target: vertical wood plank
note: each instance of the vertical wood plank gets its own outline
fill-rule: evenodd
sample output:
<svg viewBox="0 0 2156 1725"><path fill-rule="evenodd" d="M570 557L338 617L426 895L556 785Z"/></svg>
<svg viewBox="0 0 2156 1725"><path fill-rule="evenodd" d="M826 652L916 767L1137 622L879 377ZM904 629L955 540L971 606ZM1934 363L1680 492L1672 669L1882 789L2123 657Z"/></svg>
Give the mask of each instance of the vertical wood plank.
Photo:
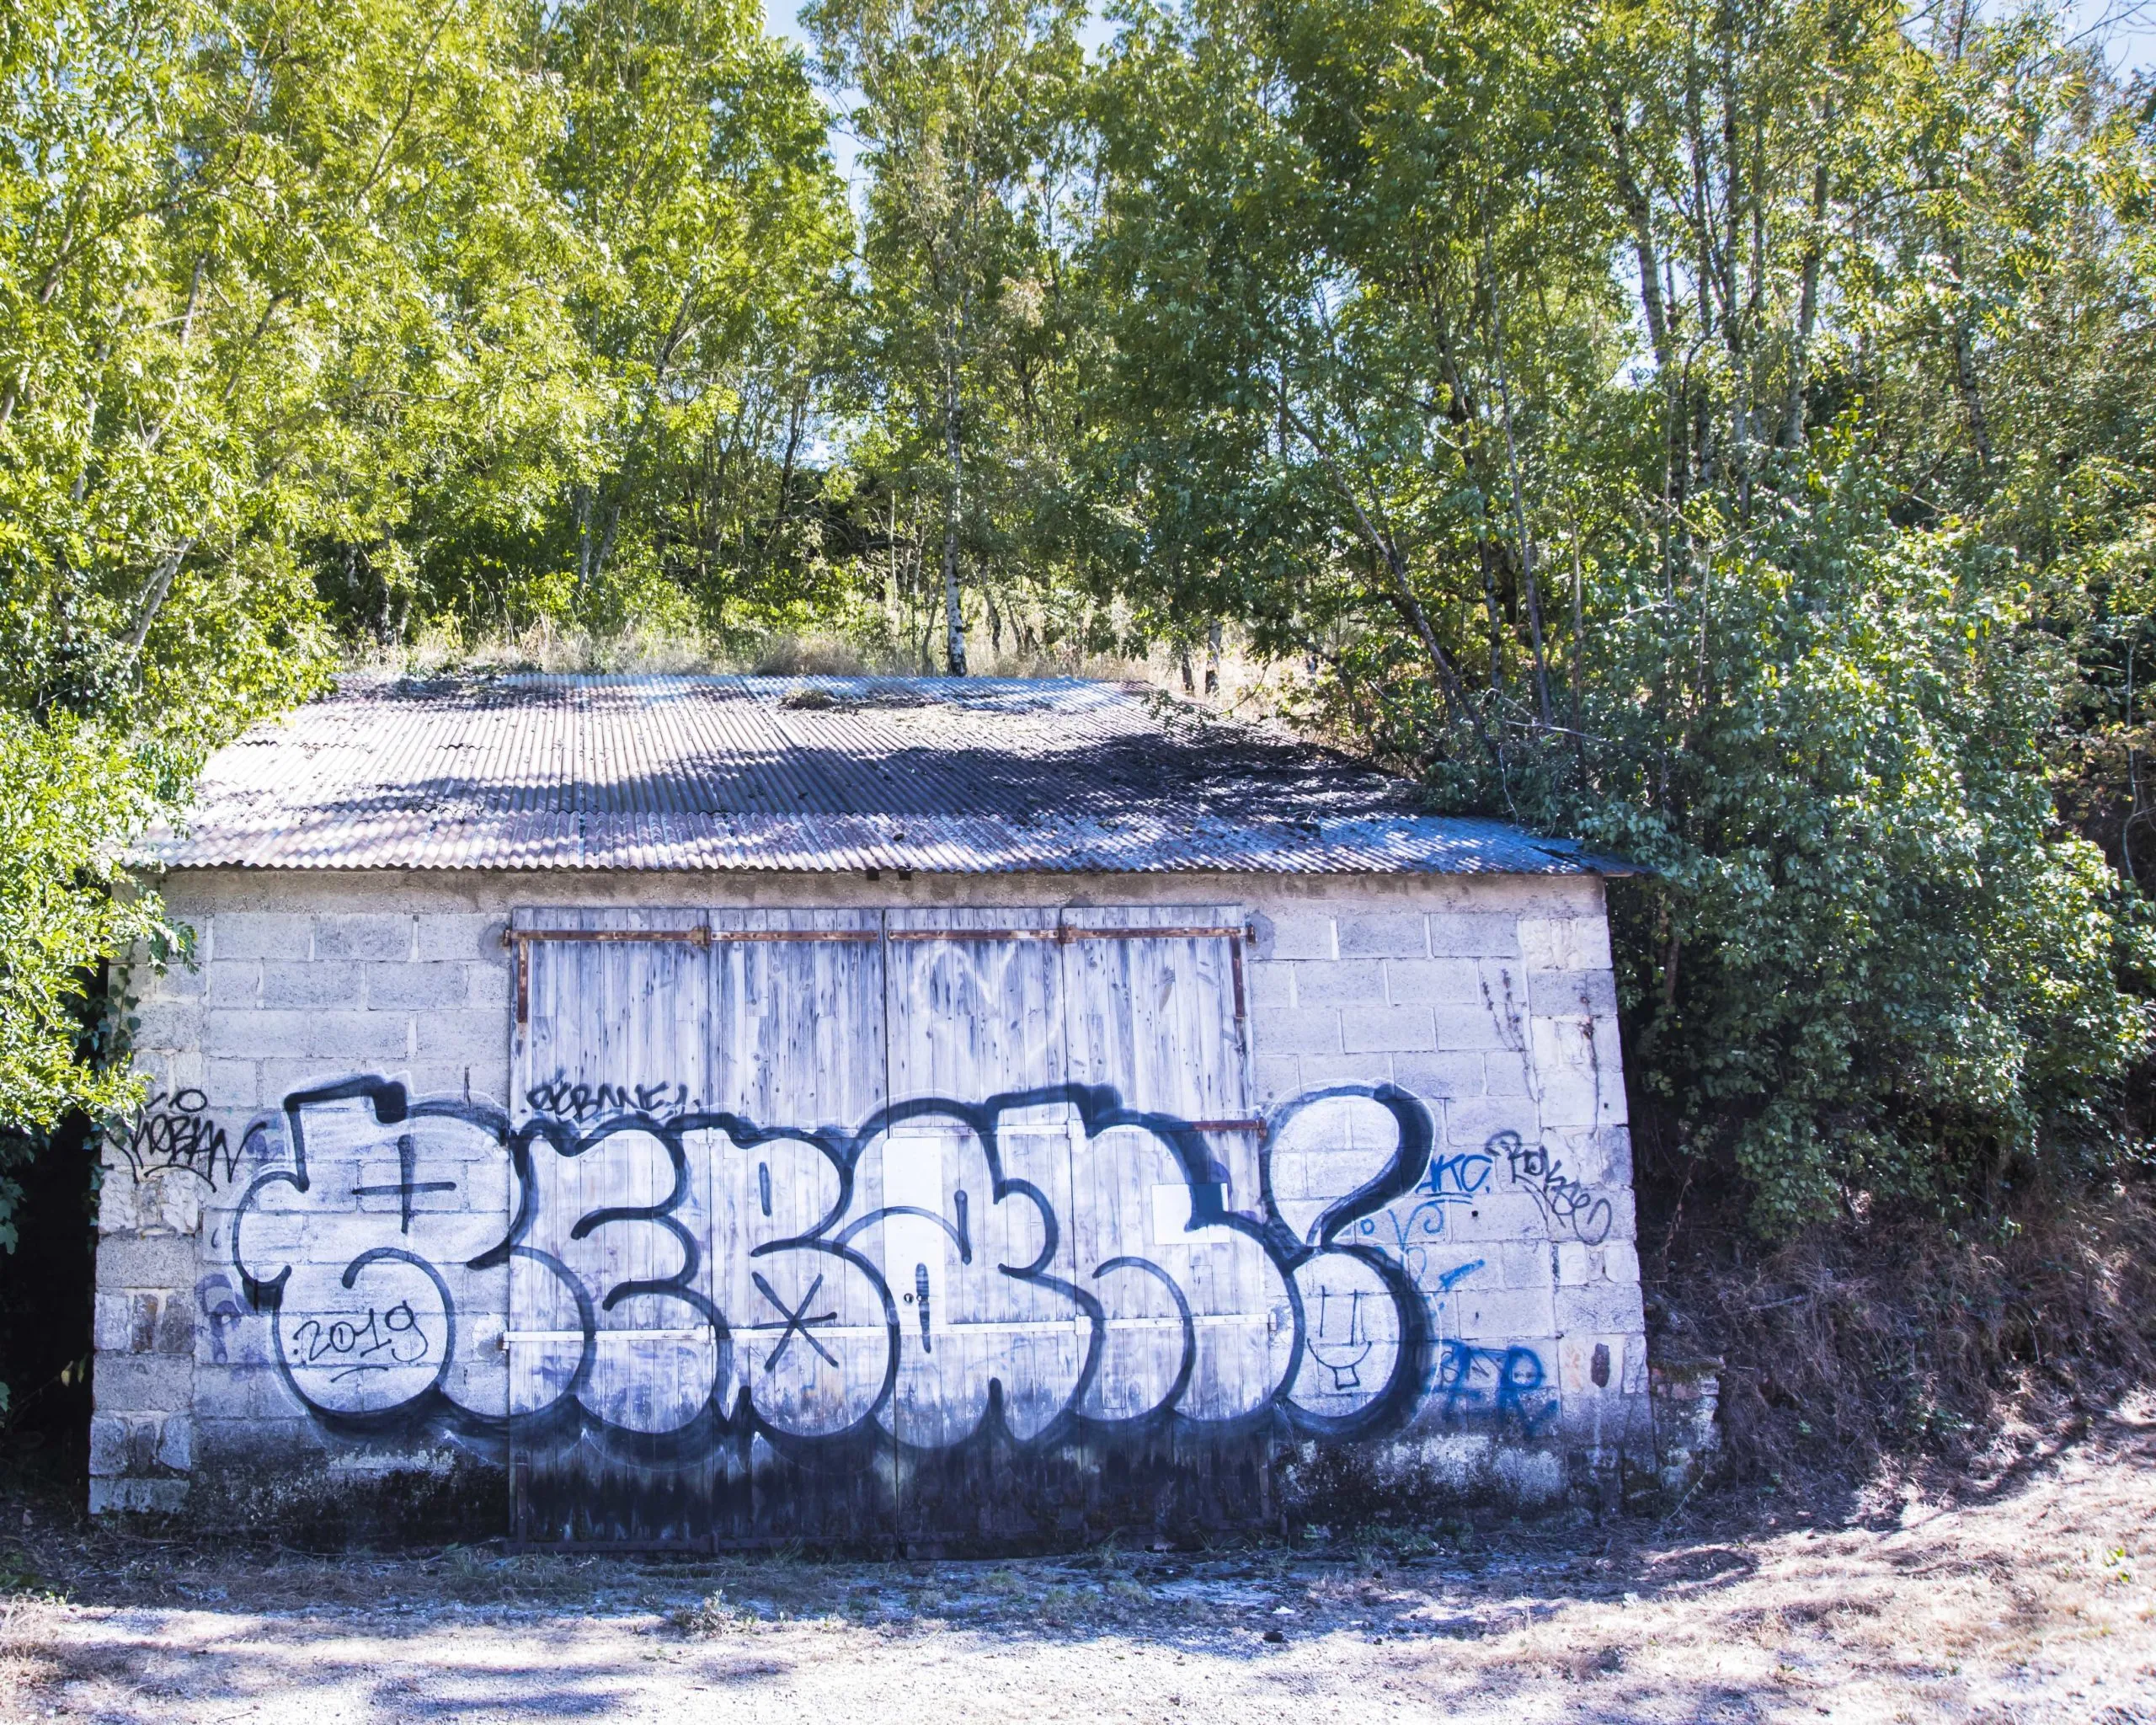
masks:
<svg viewBox="0 0 2156 1725"><path fill-rule="evenodd" d="M1224 1125L1198 1130L1198 1123L1242 1122L1250 1114L1247 1057L1237 1009L1238 936L1165 935L1071 939L1064 948L1073 1081L1113 1087L1129 1108L1161 1118L1158 1124L1120 1127L1079 1141L1075 1151L1074 1227L1080 1272L1097 1283L1107 1312L1103 1364L1088 1408L1104 1418L1135 1418L1172 1397L1178 1410L1198 1420L1230 1419L1261 1407L1283 1374L1293 1319L1286 1293L1262 1248L1245 1232L1199 1224L1202 1199L1254 1217L1260 1204L1257 1135ZM1242 927L1239 906L1075 907L1063 913L1066 926L1079 931ZM1177 1130L1206 1166L1191 1167L1169 1135Z"/></svg>

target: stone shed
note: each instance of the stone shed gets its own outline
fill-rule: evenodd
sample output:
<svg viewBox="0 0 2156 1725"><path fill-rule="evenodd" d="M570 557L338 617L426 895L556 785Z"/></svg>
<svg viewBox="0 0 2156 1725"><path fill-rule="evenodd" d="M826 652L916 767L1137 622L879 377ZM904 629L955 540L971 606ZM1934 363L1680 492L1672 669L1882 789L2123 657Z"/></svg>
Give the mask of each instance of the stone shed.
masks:
<svg viewBox="0 0 2156 1725"><path fill-rule="evenodd" d="M189 824L158 841L162 892L195 937L192 961L133 972L149 1106L107 1151L98 1272L92 1506L319 1537L504 1534L531 1544L1015 1546L1428 1509L1465 1498L1609 1498L1655 1466L1604 879L1623 865L1499 825L1426 814L1410 787L1311 748L1122 686L1074 681L536 676L360 681L237 741L212 761Z"/></svg>

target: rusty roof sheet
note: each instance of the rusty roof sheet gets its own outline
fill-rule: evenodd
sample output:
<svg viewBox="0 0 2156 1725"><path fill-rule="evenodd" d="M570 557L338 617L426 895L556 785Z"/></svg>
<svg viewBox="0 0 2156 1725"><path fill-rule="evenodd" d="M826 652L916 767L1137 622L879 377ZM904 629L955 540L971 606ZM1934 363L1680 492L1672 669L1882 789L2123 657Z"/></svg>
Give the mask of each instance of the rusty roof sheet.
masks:
<svg viewBox="0 0 2156 1725"><path fill-rule="evenodd" d="M152 836L148 860L168 868L847 871L884 868L927 872L1629 873L1624 862L1496 822L1426 813L1416 787L1314 747L1124 686L1069 680L523 675L432 680L349 678L335 694L255 728L211 758L184 826Z"/></svg>

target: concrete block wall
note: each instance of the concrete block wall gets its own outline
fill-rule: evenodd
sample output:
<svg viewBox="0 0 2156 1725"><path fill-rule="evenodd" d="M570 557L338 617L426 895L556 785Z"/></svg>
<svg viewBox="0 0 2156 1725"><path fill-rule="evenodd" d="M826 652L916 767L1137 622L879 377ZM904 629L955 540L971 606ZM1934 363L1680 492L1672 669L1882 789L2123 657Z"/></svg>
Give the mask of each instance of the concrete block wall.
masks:
<svg viewBox="0 0 2156 1725"><path fill-rule="evenodd" d="M265 873L216 871L168 880L167 902L196 930L195 965L135 978L141 1001L137 1049L157 1100L134 1147L114 1146L101 1219L93 1509L180 1511L194 1482L272 1451L346 1478L371 1468L447 1466L456 1451L431 1430L360 1436L327 1426L302 1402L232 1263L233 1218L253 1181L287 1162L280 1105L292 1092L363 1073L401 1081L412 1096L522 1109L510 1093L511 962L502 937L511 910L525 905L833 906L1245 904L1252 916L1246 974L1252 1105L1271 1114L1308 1109L1273 1152L1283 1220L1304 1231L1339 1193L1360 1127L1325 1092L1392 1085L1421 1100L1436 1127L1429 1177L1415 1190L1358 1222L1351 1242L1398 1261L1428 1301L1433 1351L1421 1404L1394 1447L1469 1489L1547 1497L1583 1476L1608 1477L1646 1443L1646 1376L1623 1084L1601 884L1592 878L892 877ZM458 1201L509 1211L506 1175L465 1182Z"/></svg>

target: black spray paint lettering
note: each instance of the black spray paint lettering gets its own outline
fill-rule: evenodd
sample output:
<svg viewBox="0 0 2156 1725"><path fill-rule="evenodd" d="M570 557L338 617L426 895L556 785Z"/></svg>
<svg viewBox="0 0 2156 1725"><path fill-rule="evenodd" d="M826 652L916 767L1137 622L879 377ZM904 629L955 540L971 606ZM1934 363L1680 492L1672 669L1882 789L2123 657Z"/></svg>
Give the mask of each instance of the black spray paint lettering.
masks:
<svg viewBox="0 0 2156 1725"><path fill-rule="evenodd" d="M1505 1154L1513 1180L1528 1189L1545 1210L1553 1226L1566 1229L1578 1242L1597 1246L1608 1238L1614 1215L1610 1201L1563 1174L1561 1163L1552 1159L1545 1147L1527 1146L1518 1133L1501 1131L1489 1140L1489 1149Z"/></svg>
<svg viewBox="0 0 2156 1725"><path fill-rule="evenodd" d="M399 1167L398 1183L391 1186L358 1186L354 1188L355 1197L396 1196L399 1201L400 1233L409 1236L414 1213L413 1201L416 1196L456 1191L456 1183L447 1180L420 1182L415 1178L417 1149L412 1134L400 1134L396 1142Z"/></svg>
<svg viewBox="0 0 2156 1725"><path fill-rule="evenodd" d="M418 1316L408 1301L401 1300L381 1312L368 1307L365 1317L323 1321L315 1317L304 1320L294 1329L292 1359L302 1366L323 1368L332 1382L368 1372L393 1370L425 1363L432 1344L419 1327Z"/></svg>
<svg viewBox="0 0 2156 1725"><path fill-rule="evenodd" d="M207 1097L201 1090L189 1087L152 1096L118 1144L138 1181L176 1170L192 1174L214 1188L221 1178L230 1180L237 1161L223 1130L207 1115Z"/></svg>
<svg viewBox="0 0 2156 1725"><path fill-rule="evenodd" d="M837 1366L837 1358L821 1344L813 1332L815 1327L836 1323L835 1312L812 1317L805 1315L823 1284L824 1278L817 1275L797 1306L790 1308L760 1272L752 1274L752 1280L766 1300L782 1315L778 1322L754 1323L749 1327L759 1330L777 1329L784 1332L765 1360L765 1371L775 1371L797 1335L830 1365Z"/></svg>
<svg viewBox="0 0 2156 1725"><path fill-rule="evenodd" d="M1360 1319L1364 1290L1350 1290L1343 1336L1330 1290L1321 1287L1318 1320L1305 1343L1312 1358L1332 1375L1334 1388L1341 1392L1361 1388L1359 1368L1373 1350L1374 1343L1364 1332ZM1331 1352L1319 1344L1329 1343Z"/></svg>
<svg viewBox="0 0 2156 1725"><path fill-rule="evenodd" d="M526 1104L538 1113L579 1123L616 1114L653 1114L663 1108L681 1109L690 1098L686 1084L660 1082L631 1087L602 1083L594 1087L570 1081L563 1075L530 1087L526 1093Z"/></svg>
<svg viewBox="0 0 2156 1725"><path fill-rule="evenodd" d="M1433 1159L1433 1121L1420 1099L1395 1087L1342 1087L1302 1095L1278 1111L1259 1145L1260 1208L1230 1213L1203 1129L1173 1117L1128 1108L1110 1087L1064 1084L985 1099L917 1098L880 1109L854 1132L761 1127L726 1113L615 1115L581 1130L557 1114L536 1114L520 1128L483 1103L408 1098L400 1083L355 1077L286 1098L288 1167L272 1167L251 1184L235 1213L231 1247L245 1299L272 1318L272 1338L288 1384L320 1423L350 1436L452 1434L552 1445L590 1431L655 1464L692 1458L753 1432L792 1448L833 1443L851 1455L872 1420L889 1424L905 1325L932 1350L931 1303L947 1300L921 1259L889 1267L913 1283L901 1290L852 1242L878 1224L911 1216L942 1231L963 1266L975 1260L975 1221L963 1187L946 1195L953 1214L899 1204L849 1219L859 1163L907 1124L968 1133L992 1179L991 1201L1032 1207L1049 1243L1035 1263L983 1265L1065 1305L1083 1353L1058 1413L1021 1439L1045 1445L1173 1421L1191 1437L1246 1435L1254 1418L1274 1421L1283 1435L1326 1441L1379 1435L1404 1428L1424 1407L1442 1420L1484 1418L1534 1432L1555 1409L1534 1348L1481 1348L1435 1340L1424 1288L1449 1291L1481 1262L1414 1275L1366 1229L1400 1202L1449 1203L1474 1195L1487 1182L1493 1154ZM1164 1290L1182 1332L1182 1366L1149 1408L1117 1417L1087 1413L1112 1316L1098 1295L1047 1268L1060 1224L1045 1192L1004 1167L1001 1118L1053 1104L1073 1110L1088 1145L1108 1132L1140 1132L1179 1172L1193 1235L1257 1253L1278 1279L1273 1386L1247 1413L1199 1416L1182 1412L1200 1343L1193 1301L1162 1262L1121 1252L1083 1274L1137 1272ZM339 1279L348 1291L363 1271L387 1259L418 1269L432 1286L358 1317L334 1309L332 1289L286 1311L296 1262L251 1261L249 1243L263 1226L295 1225L309 1194L308 1119L340 1119L341 1143L376 1121L398 1149L398 1235L422 1245L424 1231L485 1225L485 1219L418 1211L432 1134L446 1131L498 1146L510 1163L511 1215L506 1231L453 1258L381 1245L355 1255ZM838 1196L807 1232L755 1245L753 1257L800 1266L792 1298L758 1266L748 1277L759 1311L728 1316L707 1295L702 1238L679 1215L691 1191L691 1140L755 1152L753 1210L763 1208L776 1150L823 1167ZM541 1382L542 1401L507 1414L462 1406L447 1391L458 1316L453 1285L505 1268L558 1290L555 1323L572 1318L582 1348ZM676 1430L618 1429L586 1404L604 1314L630 1299L674 1300L690 1314L702 1354L721 1362L707 1403ZM672 1188L654 1202L556 1219L547 1240L636 1226L665 1243L638 1255L668 1273L587 1290L568 1263L539 1245L542 1152L567 1162L618 1143L641 1145L673 1170ZM1395 1140L1362 1185L1331 1203L1305 1233L1287 1226L1271 1195L1272 1146L1305 1112L1337 1103L1375 1108L1391 1118ZM814 1434L771 1423L757 1386L840 1365L838 1275L870 1290L886 1316L846 1343L883 1360L862 1413L844 1429ZM734 1338L760 1332L775 1338L750 1379L727 1376ZM383 1372L430 1367L433 1381L414 1391ZM387 1394L356 1390L369 1366ZM313 1202L346 1215L327 1188Z"/></svg>

